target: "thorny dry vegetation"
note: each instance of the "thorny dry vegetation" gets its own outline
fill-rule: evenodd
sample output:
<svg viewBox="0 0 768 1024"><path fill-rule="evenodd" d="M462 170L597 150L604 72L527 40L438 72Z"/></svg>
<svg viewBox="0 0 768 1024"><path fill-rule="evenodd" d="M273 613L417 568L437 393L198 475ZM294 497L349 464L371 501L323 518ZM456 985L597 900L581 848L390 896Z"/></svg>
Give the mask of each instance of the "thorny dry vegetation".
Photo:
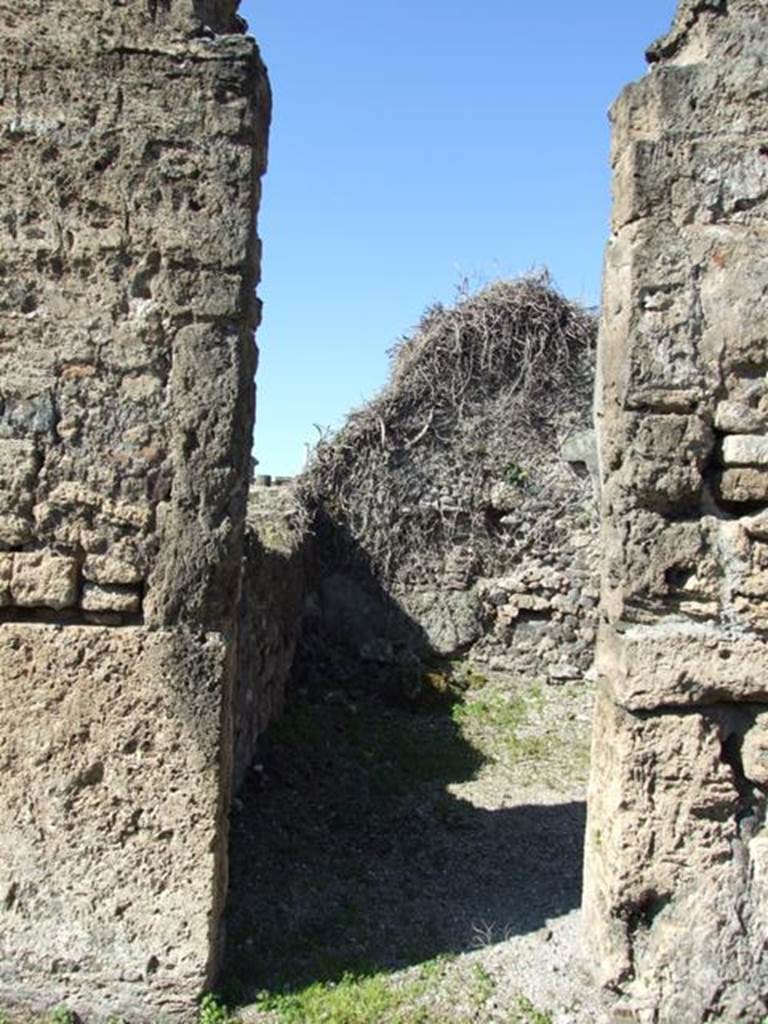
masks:
<svg viewBox="0 0 768 1024"><path fill-rule="evenodd" d="M315 520L314 528L334 565L359 566L382 580L414 583L424 575L421 553L429 551L430 562L458 544L468 548L478 575L491 558L495 572L519 558L521 550L553 545L572 511L585 508L588 484L552 455L591 403L596 319L590 311L563 298L544 273L509 281L496 281L472 296L463 291L453 308L436 305L428 309L417 328L391 350L392 377L381 393L351 415L342 430L320 441L300 482L300 492ZM503 524L490 494L495 483L518 489L519 503L511 514L506 510Z"/></svg>

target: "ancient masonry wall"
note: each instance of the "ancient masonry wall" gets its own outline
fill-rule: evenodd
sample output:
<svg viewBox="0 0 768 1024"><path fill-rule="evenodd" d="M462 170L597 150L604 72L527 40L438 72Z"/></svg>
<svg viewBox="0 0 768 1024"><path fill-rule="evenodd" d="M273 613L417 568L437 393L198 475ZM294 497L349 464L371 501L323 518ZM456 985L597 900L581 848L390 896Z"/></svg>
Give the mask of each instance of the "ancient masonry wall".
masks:
<svg viewBox="0 0 768 1024"><path fill-rule="evenodd" d="M623 93L613 109L615 198L612 235L607 251L599 358L598 403L605 519L602 618L597 657L600 682L590 794L585 887L585 928L602 981L624 994L630 1019L661 1024L696 1024L707 1019L762 1021L768 1005L768 830L765 825L768 760L768 67L768 4L763 0L683 1L671 33L649 50L650 73Z"/></svg>
<svg viewBox="0 0 768 1024"><path fill-rule="evenodd" d="M259 739L269 725L279 717L285 706L286 686L292 667L299 634L306 591L306 563L310 539L306 529L306 523L289 480L280 485L256 484L250 489L247 509L238 638L238 674L234 712L234 791L239 788L258 753Z"/></svg>
<svg viewBox="0 0 768 1024"><path fill-rule="evenodd" d="M491 284L448 308L434 307L395 349L389 381L381 392L352 414L337 433L321 441L296 485L313 523L307 599L295 675L305 685L317 686L330 679L358 686L361 675L376 689L418 691L419 678L444 678L471 662L481 669L556 682L581 678L592 666L599 591L597 468L592 405L597 317L559 295L545 274Z"/></svg>
<svg viewBox="0 0 768 1024"><path fill-rule="evenodd" d="M269 93L264 69L231 0L48 0L0 0L3 40L0 56L0 828L0 1002L40 1008L64 1002L75 1011L158 1021L190 1009L215 972L220 910L226 886L226 823L232 768L231 714L236 616L253 410L255 281L260 253L254 227L267 133Z"/></svg>

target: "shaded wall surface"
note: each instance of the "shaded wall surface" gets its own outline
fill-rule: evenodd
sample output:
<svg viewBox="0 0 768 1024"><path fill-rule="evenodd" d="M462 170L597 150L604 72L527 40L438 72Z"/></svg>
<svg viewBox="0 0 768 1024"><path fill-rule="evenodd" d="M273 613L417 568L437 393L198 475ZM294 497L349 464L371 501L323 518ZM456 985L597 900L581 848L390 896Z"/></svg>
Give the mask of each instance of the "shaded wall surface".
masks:
<svg viewBox="0 0 768 1024"><path fill-rule="evenodd" d="M578 678L591 666L598 591L594 436L591 430L596 318L588 311L560 296L545 274L492 283L474 294L462 295L453 307L434 306L393 350L390 379L380 393L350 415L342 428L319 443L297 485L313 520L313 567L297 669L304 681L379 679L386 685L400 675L408 688L420 666L441 667L467 659L492 669L555 681Z"/></svg>
<svg viewBox="0 0 768 1024"><path fill-rule="evenodd" d="M0 839L0 1000L38 1008L63 1002L80 1012L158 1019L189 1010L215 971L219 914L226 885L226 817L231 785L234 640L253 410L258 245L254 229L269 115L269 92L263 65L231 2L3 2L0 62Z"/></svg>
<svg viewBox="0 0 768 1024"><path fill-rule="evenodd" d="M306 589L306 564L310 538L293 487L287 482L282 485L256 485L249 490L243 558L242 589L239 612L237 689L235 701L234 790L239 788L258 753L259 739L270 724L279 717L285 706L287 683L290 675L299 634Z"/></svg>
<svg viewBox="0 0 768 1024"><path fill-rule="evenodd" d="M604 497L604 572L597 663L600 677L587 841L585 904L587 933L602 980L624 994L635 1021L686 1024L707 1020L762 1021L768 997L768 831L764 825L768 779L768 307L768 5L762 0L682 2L672 32L649 50L650 73L623 92L613 109L614 231L607 249L599 356L598 409Z"/></svg>

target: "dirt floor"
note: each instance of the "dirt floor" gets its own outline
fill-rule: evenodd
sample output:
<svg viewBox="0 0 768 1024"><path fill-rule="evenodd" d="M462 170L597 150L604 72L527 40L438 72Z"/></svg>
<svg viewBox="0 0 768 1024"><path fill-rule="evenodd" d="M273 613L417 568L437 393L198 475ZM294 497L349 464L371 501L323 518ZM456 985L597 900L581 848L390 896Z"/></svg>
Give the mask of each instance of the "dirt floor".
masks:
<svg viewBox="0 0 768 1024"><path fill-rule="evenodd" d="M386 702L360 689L296 695L283 722L272 732L236 806L232 843L231 895L227 918L228 950L223 996L243 1021L399 1022L502 1022L513 1024L601 1024L611 1018L591 984L580 949L579 918L586 783L592 694L588 682L551 686L501 677L473 677L473 686L456 702L437 701L428 689L416 701Z"/></svg>

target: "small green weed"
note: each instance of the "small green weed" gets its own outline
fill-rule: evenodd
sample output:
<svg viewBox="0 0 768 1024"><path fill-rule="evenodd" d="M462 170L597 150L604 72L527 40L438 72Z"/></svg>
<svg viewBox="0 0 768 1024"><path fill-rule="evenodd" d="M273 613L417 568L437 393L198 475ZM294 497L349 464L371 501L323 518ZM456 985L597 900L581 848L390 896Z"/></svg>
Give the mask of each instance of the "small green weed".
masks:
<svg viewBox="0 0 768 1024"><path fill-rule="evenodd" d="M528 471L516 463L510 462L504 467L504 478L506 483L522 489L529 483L529 475Z"/></svg>
<svg viewBox="0 0 768 1024"><path fill-rule="evenodd" d="M225 1004L219 1000L217 996L209 993L203 996L200 1004L198 1016L198 1024L233 1024L228 1010Z"/></svg>
<svg viewBox="0 0 768 1024"><path fill-rule="evenodd" d="M493 691L461 704L457 706L453 712L454 720L459 724L474 723L496 729L516 729L526 718L524 702L518 698L509 698L504 694Z"/></svg>
<svg viewBox="0 0 768 1024"><path fill-rule="evenodd" d="M419 969L419 977L423 982L427 982L442 978L449 965L456 960L456 954L445 953L437 956L421 965Z"/></svg>
<svg viewBox="0 0 768 1024"><path fill-rule="evenodd" d="M508 1022L508 1024L553 1024L553 1019L549 1013L540 1010L526 997L522 996L517 999L517 1004L513 1010Z"/></svg>
<svg viewBox="0 0 768 1024"><path fill-rule="evenodd" d="M75 1017L73 1012L68 1008L64 1006L58 1006L51 1012L49 1020L51 1024L75 1024Z"/></svg>
<svg viewBox="0 0 768 1024"><path fill-rule="evenodd" d="M460 726L468 726L471 731L479 730L487 735L501 759L516 762L527 760L538 760L546 754L547 740L540 736L520 736L520 729L527 723L529 715L525 699L496 691L489 691L456 707L453 712L454 720Z"/></svg>
<svg viewBox="0 0 768 1024"><path fill-rule="evenodd" d="M458 699L461 692L461 689L449 673L442 671L427 671L421 676L418 697L420 704L424 706L439 706L443 704L450 704Z"/></svg>
<svg viewBox="0 0 768 1024"><path fill-rule="evenodd" d="M434 709L442 707L448 707L461 700L467 691L484 687L488 682L488 678L471 664L462 659L436 664L419 675L412 690L408 695L412 704L423 709Z"/></svg>
<svg viewBox="0 0 768 1024"><path fill-rule="evenodd" d="M470 999L479 1010L489 1000L494 993L496 988L496 982L487 970L481 964L475 964L472 969L471 988Z"/></svg>

